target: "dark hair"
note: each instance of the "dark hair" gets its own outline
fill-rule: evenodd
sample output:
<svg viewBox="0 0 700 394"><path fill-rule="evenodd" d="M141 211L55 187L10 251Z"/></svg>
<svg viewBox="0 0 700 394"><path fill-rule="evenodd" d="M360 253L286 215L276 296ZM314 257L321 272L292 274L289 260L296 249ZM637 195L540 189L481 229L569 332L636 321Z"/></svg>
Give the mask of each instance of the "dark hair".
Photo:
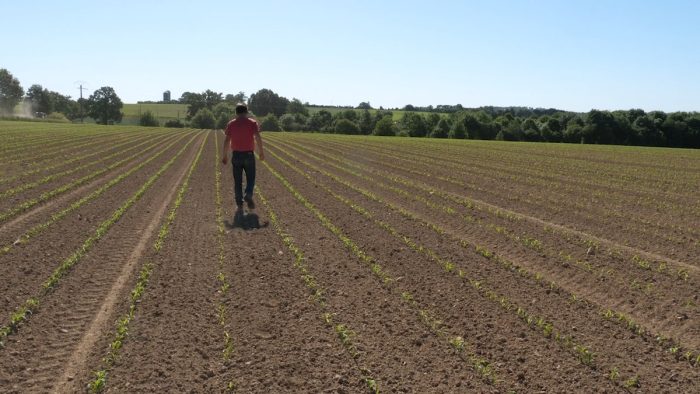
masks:
<svg viewBox="0 0 700 394"><path fill-rule="evenodd" d="M236 105L235 111L237 115L241 114L245 114L248 113L248 108L246 104L240 103Z"/></svg>

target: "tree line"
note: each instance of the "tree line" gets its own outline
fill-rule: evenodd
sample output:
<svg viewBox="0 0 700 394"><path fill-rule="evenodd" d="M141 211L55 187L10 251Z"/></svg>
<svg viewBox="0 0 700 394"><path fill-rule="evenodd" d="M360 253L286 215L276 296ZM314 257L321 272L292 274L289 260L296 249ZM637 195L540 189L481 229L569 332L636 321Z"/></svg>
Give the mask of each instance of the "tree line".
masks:
<svg viewBox="0 0 700 394"><path fill-rule="evenodd" d="M97 123L106 124L119 123L124 115L121 111L123 103L112 87L101 87L86 99L73 100L70 96L66 96L54 91L50 91L39 84L31 85L25 92L19 81L6 69L0 69L0 116L13 116L15 107L20 104L26 104L30 117L46 118L58 121L71 121L88 117L93 118Z"/></svg>
<svg viewBox="0 0 700 394"><path fill-rule="evenodd" d="M165 127L183 127L187 124L193 127L205 129L222 129L234 117L236 103L246 102L254 116L258 117L263 131L303 131L329 133L513 141L530 141L657 146L700 148L700 112L679 112L667 113L660 111L646 112L640 109L611 111L595 110L583 113L549 109L521 107L494 107L466 108L459 105L443 105L422 107L407 105L400 109L374 109L369 102L362 102L356 107L323 107L319 110L309 111L310 105L295 98L291 99L281 96L269 89L261 89L249 97L243 92L228 94L207 90L201 93L184 92L178 102L187 105L186 123L175 121L166 122ZM15 106L23 101L31 104L36 113L59 119L73 120L87 115L102 124L121 122L123 114L121 110L123 104L112 87L103 87L97 90L86 100L76 100L33 84L25 93L18 80L5 69L0 69L0 115L11 114ZM158 119L148 111L141 116L140 124L147 126L159 126ZM401 111L400 116L394 116L395 111Z"/></svg>

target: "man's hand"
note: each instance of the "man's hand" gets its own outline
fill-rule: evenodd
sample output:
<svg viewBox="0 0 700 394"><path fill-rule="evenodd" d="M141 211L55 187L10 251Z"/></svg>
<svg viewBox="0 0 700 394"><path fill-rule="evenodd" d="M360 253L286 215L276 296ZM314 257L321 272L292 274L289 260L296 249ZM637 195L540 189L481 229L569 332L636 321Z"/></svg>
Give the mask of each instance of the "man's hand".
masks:
<svg viewBox="0 0 700 394"><path fill-rule="evenodd" d="M223 165L226 165L228 163L228 159L227 156L223 156L222 160L221 161Z"/></svg>
<svg viewBox="0 0 700 394"><path fill-rule="evenodd" d="M264 156L264 152L261 151L259 154L259 158L262 162L263 161L265 160Z"/></svg>

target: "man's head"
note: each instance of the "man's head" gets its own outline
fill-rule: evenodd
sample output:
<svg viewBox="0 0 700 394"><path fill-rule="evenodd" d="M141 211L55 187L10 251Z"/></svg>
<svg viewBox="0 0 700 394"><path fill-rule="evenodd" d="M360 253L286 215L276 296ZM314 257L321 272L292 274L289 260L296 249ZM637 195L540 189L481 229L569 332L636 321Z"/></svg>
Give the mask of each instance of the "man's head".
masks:
<svg viewBox="0 0 700 394"><path fill-rule="evenodd" d="M240 103L236 105L235 111L238 116L244 115L248 113L248 109L247 105L243 103Z"/></svg>

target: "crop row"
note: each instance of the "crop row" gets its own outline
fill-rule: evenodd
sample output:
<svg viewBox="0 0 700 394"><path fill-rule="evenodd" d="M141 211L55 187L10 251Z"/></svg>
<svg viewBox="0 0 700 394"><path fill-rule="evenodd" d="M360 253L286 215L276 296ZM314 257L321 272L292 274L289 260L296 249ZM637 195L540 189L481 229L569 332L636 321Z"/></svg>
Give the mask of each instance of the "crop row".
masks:
<svg viewBox="0 0 700 394"><path fill-rule="evenodd" d="M129 170L120 174L89 194L81 198L62 210L51 215L50 219L34 226L22 234L12 243L4 246L0 248L0 255L7 253L16 245L25 244L51 226L88 202L94 200L103 194L108 190L122 182L125 179L159 157L177 143L187 136L183 134L178 138L173 140L162 149Z"/></svg>
<svg viewBox="0 0 700 394"><path fill-rule="evenodd" d="M81 148L77 143L79 149L83 150L88 153L72 155L70 158L60 154L52 157L46 157L43 150L40 155L32 154L27 155L32 159L24 161L23 165L29 164L34 168L20 173L13 171L12 176L0 178L0 184L11 182L17 179L21 179L39 172L48 172L58 167L62 167L88 157L98 155L111 150L118 146L123 146L125 141L127 143L145 139L150 137L150 135L130 135L120 136L107 144L102 140L93 141L95 145L105 145L104 149L97 151L94 149L85 149L92 147L89 145ZM60 160L56 159L60 156Z"/></svg>
<svg viewBox="0 0 700 394"><path fill-rule="evenodd" d="M461 277L477 288L483 290L486 296L499 302L504 308L515 310L519 317L529 325L539 327L547 337L562 338L563 342L577 353L580 360L586 364L592 361L592 353L588 352L587 347L570 341L571 337L556 331L552 325L540 317L534 316L508 299L486 288L483 281L467 278L465 273L462 269L457 270L452 262L442 259L433 251L416 243L406 236L399 233L388 224L375 219L363 208L343 197L338 195L327 187L316 182L306 173L292 166L300 174L316 185L320 187L358 212L369 219L374 220L377 225L404 242L413 249L424 254L437 263L448 272L455 272ZM516 270L522 275L542 283L542 274L529 274L526 270L516 266L511 262L501 257L497 257L493 252L477 245L469 245L463 240L459 240L461 247L474 247L475 251L483 256L496 261L509 270ZM616 313L619 322L623 322L629 325L639 326L621 313ZM442 229L429 222L420 223L442 235L447 233ZM404 209L386 205L413 220L419 220ZM693 353L687 350L682 357L689 361ZM672 353L679 352L679 345L671 346ZM360 191L364 196L376 198L370 194L355 188L356 191ZM322 173L324 171L307 165L306 169L311 168ZM272 154L289 166L289 163L280 158L276 154ZM577 300L575 295L569 294L572 299ZM615 313L608 309L605 314ZM555 285L549 284L550 288Z"/></svg>
<svg viewBox="0 0 700 394"><path fill-rule="evenodd" d="M270 221L275 231L289 251L293 254L294 258L293 265L299 272L301 278L307 288L311 293L311 298L317 306L321 309L323 322L331 329L333 330L334 334L353 361L353 365L360 374L370 392L379 394L379 382L369 369L361 362L359 353L356 344L356 331L352 330L348 324L337 322L336 318L337 314L332 312L326 302L324 296L325 291L311 272L308 266L305 262L304 252L298 247L291 236L286 233L280 222L278 217L258 186L256 189L256 193L266 210Z"/></svg>
<svg viewBox="0 0 700 394"><path fill-rule="evenodd" d="M4 166L20 162L26 162L28 154L35 155L38 149L43 157L49 158L60 153L71 150L83 149L87 147L103 143L112 139L115 134L112 130L88 135L78 135L80 136L71 135L58 141L48 142L44 141L41 149L33 147L14 152L14 154L5 156L3 161L0 162L0 166Z"/></svg>
<svg viewBox="0 0 700 394"><path fill-rule="evenodd" d="M218 136L215 135L214 139L215 143L215 160L214 164L215 170L215 216L217 232L216 234L218 253L217 257L218 263L218 273L216 278L220 285L218 292L219 294L219 299L216 306L216 311L219 323L223 330L223 335L224 343L222 352L224 362L228 361L231 357L235 348L234 344L234 340L229 331L227 318L228 316L228 310L225 301L230 289L230 284L224 272L225 260L224 238L225 230L223 218L223 213L221 187L221 168L219 164L220 159L219 152ZM235 379L227 383L226 391L234 391L236 387Z"/></svg>
<svg viewBox="0 0 700 394"><path fill-rule="evenodd" d="M78 155L72 155L69 157L63 157L58 160L55 158L50 158L55 162L52 164L36 167L36 168L29 170L0 179L0 184L2 184L14 181L18 179L25 179L30 176L40 172L48 172L60 167L64 167L76 162L81 162L81 161L94 156L100 156L106 152L116 149L124 145L125 144L120 142L125 139L127 144L137 142L151 137L151 135L143 133L145 134L133 136L129 135L116 141L112 141L112 144L108 145L103 149L95 151L96 150L88 150L86 153ZM119 145L114 145L114 142L119 142Z"/></svg>
<svg viewBox="0 0 700 394"><path fill-rule="evenodd" d="M84 176L78 179L43 193L39 196L23 202L12 208L0 213L0 223L6 221L27 210L39 204L47 201L53 198L87 182L140 156L162 143L163 142L157 142L128 157L101 168L99 168Z"/></svg>
<svg viewBox="0 0 700 394"><path fill-rule="evenodd" d="M593 207L599 208L605 205L624 206L647 206L646 213L655 214L661 210L676 214L680 220L685 209L695 209L693 202L698 202L697 198L687 193L688 187L693 182L688 179L684 183L687 187L679 189L685 194L666 194L663 199L658 199L661 190L657 187L641 190L638 182L622 186L616 177L610 182L599 171L582 177L583 170L561 172L562 163L556 160L553 165L544 165L540 159L525 165L521 162L510 163L504 157L497 160L479 160L469 157L477 152L474 152L449 159L444 157L445 153L440 151L440 161L442 166L465 170L470 174L494 181L496 184L517 182L528 188L546 188L549 194L558 190L560 194L565 192L577 201L585 199L588 195ZM413 159L417 156L424 157L423 162L434 163L436 159L435 155L427 155L412 151L409 156ZM378 151L381 155L388 150L393 151L391 147L385 147ZM668 221L668 215L659 216L664 224ZM399 153L399 157L407 157L404 151L403 156ZM581 190L586 190L585 194L581 195ZM613 207L612 214L617 213ZM667 171L663 179L667 178Z"/></svg>
<svg viewBox="0 0 700 394"><path fill-rule="evenodd" d="M591 186L604 186L613 190L626 191L636 190L641 184L646 186L642 190L653 193L660 188L664 191L686 193L686 186L700 180L700 176L688 166L699 165L698 155L684 154L676 150L669 156L668 151L639 148L632 148L624 152L617 148L602 150L606 147L587 147L551 145L544 147L538 145L533 147L526 144L496 144L473 141L466 145L458 141L442 141L398 140L393 146L404 147L415 152L424 152L427 144L433 143L431 147L442 155L477 163L488 163L494 170L519 168L525 173L542 173L542 169L554 176L564 178L573 176L578 181L596 180ZM561 154L568 150L575 155ZM645 153L652 153L645 159ZM335 138L344 141L348 139Z"/></svg>
<svg viewBox="0 0 700 394"><path fill-rule="evenodd" d="M78 263L109 230L145 193L155 182L182 154L192 142L195 138L192 138L167 162L154 174L128 199L107 219L100 224L92 235L88 237L76 251L70 256L61 262L46 281L42 285L38 293L26 300L24 304L17 308L16 312L10 316L10 321L4 326L0 327L0 348L4 339L9 335L17 331L24 322L39 308L41 300L51 293L54 288L73 266Z"/></svg>
<svg viewBox="0 0 700 394"><path fill-rule="evenodd" d="M542 227L546 232L559 235L569 242L577 238L577 245L586 249L592 247L596 249L601 248L601 240L581 233L566 229L561 226L547 224L543 226L526 216L464 196L451 193L416 180L400 176L384 170L380 170L357 163L350 163L339 159L335 155L317 152L323 159L309 153L308 149L291 142L286 143L321 161L330 163L333 167L358 177L364 177L365 180L374 184L374 180L355 171L351 171L350 167L380 176L398 184L420 190L432 196L436 196L460 205L474 212L488 214L495 218L499 218L512 222L527 222L531 224L530 228L537 228ZM679 262L673 262L669 260L657 262L659 269L654 270L670 277L676 277L687 279L688 266ZM648 267L638 264L638 260L644 255L643 251L635 251L638 252L628 258L628 267L648 271ZM416 198L415 193L409 193L387 185L388 189L403 196L409 196ZM478 218L463 217L467 222L479 224ZM610 253L620 257L624 254L618 249L610 250ZM424 199L420 200L433 208L438 209L437 205ZM532 240L537 241L535 237L526 235L521 237L523 241ZM454 214L449 208L446 212ZM416 173L422 177L426 174Z"/></svg>
<svg viewBox="0 0 700 394"><path fill-rule="evenodd" d="M325 215L295 188L289 181L266 162L262 162L266 167L298 201L310 211L324 227L334 234L343 245L363 263L368 266L371 272L388 291L397 296L416 314L419 321L423 324L449 347L454 350L459 357L466 362L489 383L497 383L497 372L491 362L477 355L470 345L465 342L465 336L450 333L436 313L422 305L413 294L399 286L399 282L387 273L381 264L373 257L366 252L356 243L351 239Z"/></svg>
<svg viewBox="0 0 700 394"><path fill-rule="evenodd" d="M134 316L137 304L139 303L145 291L150 277L155 266L153 261L157 257L163 246L165 240L176 217L178 209L184 200L192 173L199 162L205 145L209 135L207 134L201 144L196 156L192 162L168 214L164 222L159 229L158 235L153 244L154 253L151 259L145 261L139 273L138 279L130 294L130 302L127 313L121 316L117 321L117 325L114 338L110 344L108 353L103 359L103 364L101 369L94 372L95 379L89 385L91 392L99 392L103 390L106 384L107 373L119 356L119 351L122 347L129 333L129 326Z"/></svg>
<svg viewBox="0 0 700 394"><path fill-rule="evenodd" d="M535 236L523 232L518 234L508 229L508 221L519 222L524 218L488 206L483 208L471 202L442 191L414 184L409 180L388 177L400 184L417 188L430 195L430 200L420 196L414 192L408 192L402 189L388 185L350 169L353 165L343 161L337 165L332 162L341 160L331 155L326 155L324 167L330 166L362 179L364 184L370 184L390 191L405 199L414 199L439 212L443 212L465 221L468 225L477 226L484 230L522 244L531 249L538 255L545 258L547 263L555 262L561 267L572 267L603 280L614 278L622 287L648 295L664 284L672 289L677 288L676 284L668 282L674 279L688 280L688 270L683 267L673 269L666 261L654 264L634 254L629 260L629 266L617 271L605 265L594 270L594 265L585 260L578 260L571 257L572 252L562 249L552 250ZM469 215L463 215L449 207L435 203L435 197L441 197L466 207L471 210L478 209L504 220L505 224L484 223L477 217ZM595 253L599 252L599 242L592 240L578 243L585 251ZM637 268L640 272L636 277L627 271L630 267ZM544 234L549 234L560 231L551 227L545 227ZM610 255L615 260L620 260L622 254L616 251ZM644 278L650 274L654 275L652 279ZM563 235L568 241L572 235ZM314 156L304 150L307 155ZM665 281L661 276L668 277Z"/></svg>
<svg viewBox="0 0 700 394"><path fill-rule="evenodd" d="M628 189L617 192L609 187L601 190L596 183L585 180L579 182L572 173L558 177L551 174L555 170L544 169L540 170L540 165L525 166L519 165L507 166L501 162L486 161L478 161L468 156L451 159L440 152L440 169L448 168L459 173L468 173L472 177L477 176L481 179L493 185L520 183L526 190L546 188L550 205L544 205L555 210L562 208L552 202L562 201L568 203L578 204L577 209L594 209L603 210L602 206L614 202L619 205L631 205L650 204L649 210L655 212L660 208L664 208L673 211L679 212L687 207L688 203L678 203L670 206L669 198L660 203L658 197L658 189L654 191L656 195L641 197L627 195L635 192ZM405 162L409 165L419 161L423 167L428 166L434 168L437 159L435 155L428 155L418 152L399 150L392 147L377 147L372 144L360 144L364 150L374 152L384 156L389 156L393 163L397 160ZM549 195L555 192L559 194L565 193L576 198L572 200L564 198L555 199ZM583 204L583 197L580 190L592 191L585 194L590 196L591 204ZM329 144L342 151L347 151L348 145L344 143ZM617 215L617 210L608 208L604 210ZM530 194L530 199L543 197ZM545 203L531 200L531 203ZM650 222L644 216L640 219ZM485 193L489 190L478 190Z"/></svg>
<svg viewBox="0 0 700 394"><path fill-rule="evenodd" d="M105 156L101 156L97 159L65 170L47 175L37 180L29 182L25 180L21 185L0 192L0 200L34 188L44 184L72 174L87 168L103 163L107 162L111 159L123 155L155 140L155 138L151 138L122 150L117 150L117 151ZM125 145L133 144L131 140L114 146L109 150L117 148L118 149Z"/></svg>
<svg viewBox="0 0 700 394"><path fill-rule="evenodd" d="M413 214L382 199L378 198L371 193L348 182L343 180L319 167L315 166L296 157L270 143L270 145L301 162L305 167L319 172L357 192L373 200L383 204L406 217L417 222L422 226L429 228L441 236L449 235L459 245L484 257L495 260L509 270L515 270L522 275L539 283L546 283L550 289L557 287L552 281L544 281L545 275L538 273L531 273L527 270L496 254L485 247L449 233L438 225L417 217ZM658 334L655 335L635 322L625 314L607 308L599 307L599 315L607 316L611 313L619 317L618 322L625 325L639 335L655 338L662 345L674 354L682 348L679 342ZM535 239L513 237L514 240L526 243L540 254L544 251L539 241ZM583 302L584 298L567 291L566 298ZM686 349L683 353L683 359L688 360L695 353ZM369 184L378 184L380 183L370 178L362 178ZM422 198L417 199L436 209L433 203ZM497 233L506 233L502 227L492 226ZM415 194L399 193L404 198L415 197ZM307 173L300 172L301 175L306 177L313 182ZM331 162L327 161L325 167L334 166ZM448 213L455 214L454 210L444 209ZM290 164L277 156L273 154L289 166ZM344 171L350 172L345 165ZM471 222L471 218L467 216L467 221ZM311 153L305 154L313 156Z"/></svg>
<svg viewBox="0 0 700 394"><path fill-rule="evenodd" d="M634 197L625 197L628 201L613 198L610 193L592 192L591 201L586 202L581 194L581 187L564 186L550 182L536 182L521 175L500 176L498 171L489 170L477 171L478 164L449 164L449 160L441 157L438 164L434 156L428 156L424 159L419 159L420 154L416 153L404 156L389 153L392 148L371 148L375 152L389 160L378 161L381 166L393 168L402 171L418 172L423 176L427 176L478 192L503 197L504 193L492 185L505 185L522 184L524 191L510 197L519 204L526 203L539 209L543 207L556 212L575 212L586 220L607 223L630 223L623 226L629 232L648 232L669 242L687 242L692 244L700 238L700 233L689 225L679 225L669 221L668 215L663 216L663 220L650 220L647 213L650 211L656 213L658 207L647 208L644 214L620 213L620 207L637 206L644 201ZM443 171L450 173L469 173L471 178L476 177L493 186L487 189L481 187L474 181L441 175ZM689 205L685 203L668 208L672 212L678 213L679 220L683 218L682 210ZM679 235L668 235L669 230L671 234L677 233L694 235L694 239L684 240ZM547 195L529 192L529 190L547 190ZM348 151L348 146L341 144L338 151L344 152ZM417 162L425 170L419 171L414 168ZM615 205L607 208L603 206L614 202ZM655 202L659 200L650 197L646 199ZM659 229L654 231L647 230L651 227ZM587 185L583 190L591 190ZM565 189L566 193L556 189ZM328 151L328 145L323 148Z"/></svg>

